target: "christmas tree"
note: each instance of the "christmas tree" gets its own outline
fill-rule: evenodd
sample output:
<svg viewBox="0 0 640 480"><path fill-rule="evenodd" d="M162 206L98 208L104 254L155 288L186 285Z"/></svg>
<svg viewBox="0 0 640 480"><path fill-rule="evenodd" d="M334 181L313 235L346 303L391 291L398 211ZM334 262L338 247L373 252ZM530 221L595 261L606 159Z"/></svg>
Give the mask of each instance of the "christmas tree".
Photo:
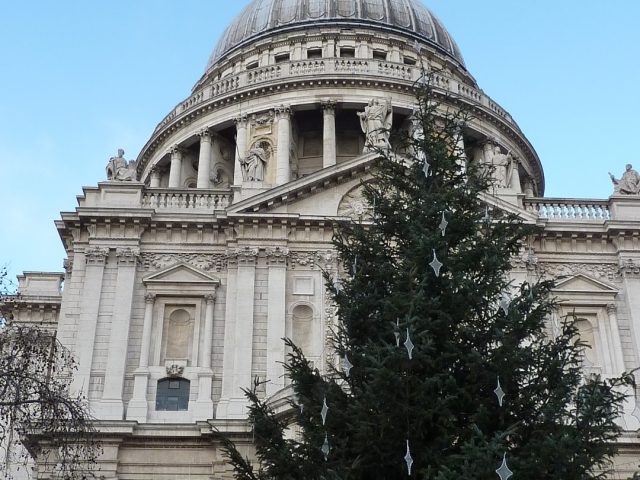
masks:
<svg viewBox="0 0 640 480"><path fill-rule="evenodd" d="M291 353L285 366L295 395L289 414L278 414L252 390L246 391L251 403L249 418L253 428L258 464L254 466L227 440L224 447L239 479L432 479L441 480L513 478L520 480L605 478L620 430L616 423L624 397L619 387L631 381L631 375L605 381L596 376L585 376L581 368L585 347L579 340L573 318L565 318L553 332L547 323L555 308L550 280L515 285L509 278L512 260L535 230L516 216L490 206L491 172L482 166L467 162L459 141L466 120L464 113L448 111L436 102L427 81L419 89L411 130L392 139L393 148L378 149L379 160L362 189L371 209L371 217L361 222L339 224L334 241L342 265L339 274L325 274L340 322L333 333L336 358L333 370L324 376L314 369L301 350L287 340ZM299 426L292 435L291 425Z"/></svg>

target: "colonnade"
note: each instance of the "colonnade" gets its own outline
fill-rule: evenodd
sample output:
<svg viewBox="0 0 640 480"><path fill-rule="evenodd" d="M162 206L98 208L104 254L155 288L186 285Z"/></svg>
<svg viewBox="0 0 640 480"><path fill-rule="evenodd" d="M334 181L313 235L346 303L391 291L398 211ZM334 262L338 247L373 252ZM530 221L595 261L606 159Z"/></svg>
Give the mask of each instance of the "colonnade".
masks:
<svg viewBox="0 0 640 480"><path fill-rule="evenodd" d="M289 106L280 106L274 110L274 124L277 129L275 152L275 185L281 185L289 182L291 178L290 153L292 143L291 134L291 123L293 114ZM197 133L199 140L199 147L197 181L196 188L201 189L211 188L209 175L212 165L223 162L220 147L220 136L209 128L205 128ZM336 102L332 100L322 101L323 121L323 169L336 164L336 137L335 110ZM235 118L236 137L233 185L238 186L243 185L242 161L249 151L249 119L247 115L241 115ZM179 145L175 145L169 150L170 160L168 188L184 188L183 169L183 163L185 156L185 150ZM153 168L150 173L150 188L160 188L160 173L158 168Z"/></svg>

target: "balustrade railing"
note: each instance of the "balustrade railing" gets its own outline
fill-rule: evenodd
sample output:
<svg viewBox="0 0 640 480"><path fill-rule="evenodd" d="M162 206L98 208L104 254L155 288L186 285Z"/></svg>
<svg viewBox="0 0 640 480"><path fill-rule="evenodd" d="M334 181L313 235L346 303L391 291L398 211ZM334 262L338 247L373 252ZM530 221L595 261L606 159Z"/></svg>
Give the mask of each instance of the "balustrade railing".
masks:
<svg viewBox="0 0 640 480"><path fill-rule="evenodd" d="M252 87L261 83L283 78L355 73L388 78L394 78L407 81L418 81L421 73L419 68L401 63L370 59L346 58L326 58L291 61L249 70L228 76L214 82L204 89L197 92L181 103L160 122L155 131L157 131L173 121L177 116L186 112L205 102L246 87ZM460 83L440 74L434 73L431 80L434 86L460 95L488 108L509 123L513 123L511 116L481 91L471 86Z"/></svg>
<svg viewBox="0 0 640 480"><path fill-rule="evenodd" d="M229 206L232 200L232 193L228 191L195 189L146 189L143 194L142 199L142 203L143 207L152 208L159 210L183 210L204 211L221 210Z"/></svg>
<svg viewBox="0 0 640 480"><path fill-rule="evenodd" d="M578 222L603 222L611 219L608 200L558 199L560 198L529 198L524 201L525 210L537 214L539 218L546 219L551 221Z"/></svg>

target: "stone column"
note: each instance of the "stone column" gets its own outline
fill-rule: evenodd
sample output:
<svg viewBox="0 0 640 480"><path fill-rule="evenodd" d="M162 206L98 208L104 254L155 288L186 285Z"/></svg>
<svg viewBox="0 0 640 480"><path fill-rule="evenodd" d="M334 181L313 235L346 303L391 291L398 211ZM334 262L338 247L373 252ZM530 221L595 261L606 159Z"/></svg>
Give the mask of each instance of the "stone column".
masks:
<svg viewBox="0 0 640 480"><path fill-rule="evenodd" d="M248 119L246 115L241 115L235 119L236 129L236 149L234 167L234 178L233 185L242 185L243 181L243 176L241 164L242 158L246 155L247 149L247 133Z"/></svg>
<svg viewBox="0 0 640 480"><path fill-rule="evenodd" d="M171 160L169 178L169 188L178 188L181 186L182 162L183 150L178 146L174 146L171 150Z"/></svg>
<svg viewBox="0 0 640 480"><path fill-rule="evenodd" d="M267 322L267 341L266 392L267 397L272 395L285 386L285 376L284 364L286 352L284 343L282 339L286 337L286 263L289 252L287 248L279 247L267 248L268 276L268 299Z"/></svg>
<svg viewBox="0 0 640 480"><path fill-rule="evenodd" d="M89 247L83 252L86 264L84 281L80 303L80 312L75 341L75 357L78 363L78 368L74 374L71 389L72 393L88 396L91 369L92 365L96 331L102 287L104 269L110 249L102 247Z"/></svg>
<svg viewBox="0 0 640 480"><path fill-rule="evenodd" d="M291 109L287 106L280 106L276 111L278 121L277 124L277 148L276 171L276 184L281 185L290 182L290 148L291 126Z"/></svg>
<svg viewBox="0 0 640 480"><path fill-rule="evenodd" d="M335 108L336 102L332 100L327 100L322 103L323 113L323 169L336 164L336 137L335 114Z"/></svg>
<svg viewBox="0 0 640 480"><path fill-rule="evenodd" d="M197 179L197 189L206 189L210 188L209 180L210 176L212 144L212 138L208 129L204 129L197 134L200 138L200 144L199 159Z"/></svg>
<svg viewBox="0 0 640 480"><path fill-rule="evenodd" d="M140 250L132 248L118 248L116 252L118 263L118 269L116 281L115 302L112 318L107 361L102 399L99 404L98 412L101 419L118 420L124 420L123 388L126 364L128 353L128 342L136 271Z"/></svg>
<svg viewBox="0 0 640 480"><path fill-rule="evenodd" d="M147 421L148 406L147 395L149 375L149 360L154 308L156 296L148 293L145 297L145 309L139 363L139 367L134 373L134 389L132 397L127 408L127 420L134 420L143 423Z"/></svg>
<svg viewBox="0 0 640 480"><path fill-rule="evenodd" d="M216 418L237 419L245 419L247 414L247 401L241 389L251 387L251 377L253 346L254 299L255 285L255 269L258 252L258 248L246 246L235 250L229 255L229 276L227 294L227 309L225 321L225 337L223 365L223 381L221 398L218 407ZM232 269L232 263L237 263L237 273L233 276Z"/></svg>
<svg viewBox="0 0 640 480"><path fill-rule="evenodd" d="M213 339L214 307L216 295L215 294L205 295L206 306L205 315L204 335L202 359L199 365L205 368L211 368L211 354Z"/></svg>
<svg viewBox="0 0 640 480"><path fill-rule="evenodd" d="M150 175L150 188L159 188L160 186L160 172L158 166L154 166L151 170Z"/></svg>

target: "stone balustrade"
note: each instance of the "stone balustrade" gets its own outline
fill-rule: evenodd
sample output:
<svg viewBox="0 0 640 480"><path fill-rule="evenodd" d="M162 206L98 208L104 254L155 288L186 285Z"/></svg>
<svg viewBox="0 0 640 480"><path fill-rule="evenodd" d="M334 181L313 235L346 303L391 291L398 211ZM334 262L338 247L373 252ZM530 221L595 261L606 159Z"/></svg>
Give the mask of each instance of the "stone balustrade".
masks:
<svg viewBox="0 0 640 480"><path fill-rule="evenodd" d="M260 84L283 78L289 79L349 74L367 75L387 79L391 78L408 82L417 82L422 74L420 67L394 62L370 59L346 58L323 58L291 61L252 69L225 77L196 92L177 106L156 126L156 132L172 122L178 116L186 113L204 103L246 88L254 87ZM458 82L442 74L433 73L432 80L434 86L465 98L492 111L517 129L510 115L480 90Z"/></svg>
<svg viewBox="0 0 640 480"><path fill-rule="evenodd" d="M142 206L148 208L153 208L159 211L181 210L202 211L223 210L232 203L232 193L226 190L182 189L145 189L142 198Z"/></svg>
<svg viewBox="0 0 640 480"><path fill-rule="evenodd" d="M524 202L524 206L527 211L537 214L539 218L551 221L574 222L603 222L611 219L611 215L608 200L571 199L549 198L527 198Z"/></svg>

